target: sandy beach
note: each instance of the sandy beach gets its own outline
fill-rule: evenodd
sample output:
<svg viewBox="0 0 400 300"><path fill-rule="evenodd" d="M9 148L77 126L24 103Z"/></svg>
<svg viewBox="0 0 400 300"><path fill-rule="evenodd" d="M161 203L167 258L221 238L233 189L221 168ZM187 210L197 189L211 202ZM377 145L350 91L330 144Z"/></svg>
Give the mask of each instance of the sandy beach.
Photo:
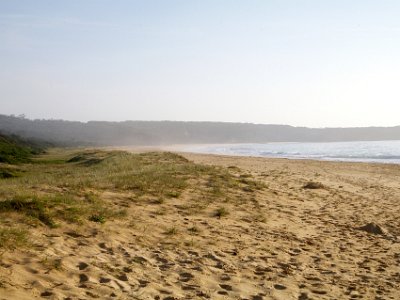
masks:
<svg viewBox="0 0 400 300"><path fill-rule="evenodd" d="M252 178L262 183L263 188L243 188L227 197L224 193L210 202L205 195L189 187L178 197L158 202L153 199L135 200L131 193L112 190L103 191L99 197L113 205L127 208L128 217L103 224L92 223L82 226L70 224L57 228L36 227L30 231L33 246L28 249L7 250L0 253L0 299L165 299L246 299L250 300L273 299L400 299L400 165L330 162L207 155L187 153L179 154L196 163L226 168L233 176L241 179Z"/></svg>
<svg viewBox="0 0 400 300"><path fill-rule="evenodd" d="M144 1L64 0L0 1L0 300L400 300L400 1L325 1L317 0L259 1Z"/></svg>

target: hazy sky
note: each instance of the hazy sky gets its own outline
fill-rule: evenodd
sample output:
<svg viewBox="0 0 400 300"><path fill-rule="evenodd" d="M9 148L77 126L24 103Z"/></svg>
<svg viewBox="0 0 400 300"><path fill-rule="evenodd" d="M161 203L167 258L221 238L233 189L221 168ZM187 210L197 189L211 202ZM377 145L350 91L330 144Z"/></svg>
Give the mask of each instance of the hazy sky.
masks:
<svg viewBox="0 0 400 300"><path fill-rule="evenodd" d="M111 0L26 0L0 0L0 114L25 114L30 118L50 118L76 120L190 120L246 122L320 127L333 126L387 126L400 125L400 0L374 0L291 0L230 1L206 0L157 1Z"/></svg>

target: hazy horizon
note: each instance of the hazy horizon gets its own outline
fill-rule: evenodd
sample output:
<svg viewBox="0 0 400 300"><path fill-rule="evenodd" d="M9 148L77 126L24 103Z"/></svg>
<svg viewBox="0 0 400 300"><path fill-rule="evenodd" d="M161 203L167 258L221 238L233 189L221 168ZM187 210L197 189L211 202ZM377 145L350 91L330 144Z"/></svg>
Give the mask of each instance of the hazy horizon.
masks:
<svg viewBox="0 0 400 300"><path fill-rule="evenodd" d="M75 121L121 121L132 120L155 121L198 121L276 124L315 128L400 126L398 119L400 92L397 80L400 76L400 2L394 1L262 1L110 1L103 0L38 1L0 1L0 92L1 114L25 114L28 119L59 119Z"/></svg>
<svg viewBox="0 0 400 300"><path fill-rule="evenodd" d="M23 114L18 115L14 114L6 115L3 114L3 116L9 117L26 119L32 121L38 120L43 121L58 121L73 122L77 122L85 124L92 122L122 123L127 122L146 122L151 123L155 122L188 123L216 123L227 124L232 123L230 124L255 125L280 126L288 126L300 128L319 129L338 129L375 128L385 128L400 127L400 122L399 125L387 126L376 126L372 125L368 126L350 126L346 127L342 126L330 127L316 127L297 125L284 124L272 123L274 124L268 123L244 122L220 121L208 121L200 120L196 121L188 120L190 121L172 120L145 120L147 119L139 120L133 120L135 119L127 120L118 120L114 121L110 120L70 120L66 119L46 118L32 118Z"/></svg>
<svg viewBox="0 0 400 300"><path fill-rule="evenodd" d="M27 115L24 113L4 113L0 112L0 116L1 115L9 117L22 118L27 119L33 121L37 120L46 121L58 121L86 123L95 122L123 123L126 122L166 122L199 123L223 123L242 124L263 125L282 126L301 127L313 129L341 129L364 128L387 128L400 127L400 121L391 125L358 125L342 126L338 125L326 126L317 126L296 124L280 123L276 123L244 121L229 121L209 120L197 119L199 120L169 119L117 119L113 120L107 119L78 119L47 116L47 117L39 116L41 115L35 117Z"/></svg>

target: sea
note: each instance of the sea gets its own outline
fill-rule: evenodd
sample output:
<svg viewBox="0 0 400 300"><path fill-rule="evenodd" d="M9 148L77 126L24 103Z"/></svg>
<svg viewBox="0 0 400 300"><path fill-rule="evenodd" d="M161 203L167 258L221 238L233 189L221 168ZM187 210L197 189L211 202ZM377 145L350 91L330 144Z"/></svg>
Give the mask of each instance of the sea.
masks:
<svg viewBox="0 0 400 300"><path fill-rule="evenodd" d="M224 144L202 145L194 145L185 147L184 151L209 154L214 154L276 158L301 159L308 159L330 161L365 162L390 163L395 164L400 164L400 140L390 141L367 141L345 142L330 142L308 143L274 143L252 144Z"/></svg>

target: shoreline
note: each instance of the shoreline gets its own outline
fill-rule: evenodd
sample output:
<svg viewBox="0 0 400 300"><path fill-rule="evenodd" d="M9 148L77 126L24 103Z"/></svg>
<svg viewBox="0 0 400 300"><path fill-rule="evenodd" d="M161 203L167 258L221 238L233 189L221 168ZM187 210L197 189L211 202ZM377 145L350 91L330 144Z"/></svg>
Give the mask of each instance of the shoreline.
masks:
<svg viewBox="0 0 400 300"><path fill-rule="evenodd" d="M275 160L305 162L339 163L358 164L386 165L396 165L400 166L400 162L390 162L368 161L345 160L325 159L309 158L303 157L305 158L293 157L281 157L254 155L228 154L212 153L208 153L188 151L177 151L173 150L159 149L162 151L169 151L183 155L187 154L200 155L206 155L223 157L238 158L252 158L256 159Z"/></svg>
<svg viewBox="0 0 400 300"><path fill-rule="evenodd" d="M167 145L165 146L126 146L104 147L99 149L112 150L118 150L125 151L133 153L137 153L158 151L165 152L171 152L179 154L184 156L188 154L199 155L224 157L239 158L249 158L270 160L274 160L306 162L338 163L351 164L362 164L381 165L400 166L400 162L391 162L369 161L336 160L324 159L309 158L287 157L261 156L254 155L236 154L209 153L203 152L199 152L187 150L183 150L183 148L186 148L186 145Z"/></svg>
<svg viewBox="0 0 400 300"><path fill-rule="evenodd" d="M254 173L260 172L271 167L278 168L282 166L286 168L292 165L294 169L298 167L308 169L317 168L321 168L328 172L330 168L336 169L340 169L344 172L349 169L350 170L354 169L360 172L367 172L373 169L377 172L380 172L385 170L396 173L399 172L400 177L400 164L381 163L373 162L360 162L338 161L329 161L309 159L270 158L264 157L227 155L215 154L206 154L190 152L183 152L173 151L176 153L183 156L188 159L198 163L217 165L228 167L232 165L236 165L239 167L243 167L247 169L251 169Z"/></svg>
<svg viewBox="0 0 400 300"><path fill-rule="evenodd" d="M400 141L380 141L383 143L393 143L385 146L377 145L375 141L337 142L305 143L301 142L281 143L251 143L211 144L172 145L165 148L182 152L188 152L206 154L252 157L275 158L282 158L300 160L315 160L322 161L345 162L379 163L390 164L400 164L400 154L397 149L400 145ZM349 145L356 150L359 146L361 142L361 151L357 156L354 152L349 152ZM326 149L314 146L322 144L329 145ZM299 144L298 148L287 147L287 145L294 145Z"/></svg>

